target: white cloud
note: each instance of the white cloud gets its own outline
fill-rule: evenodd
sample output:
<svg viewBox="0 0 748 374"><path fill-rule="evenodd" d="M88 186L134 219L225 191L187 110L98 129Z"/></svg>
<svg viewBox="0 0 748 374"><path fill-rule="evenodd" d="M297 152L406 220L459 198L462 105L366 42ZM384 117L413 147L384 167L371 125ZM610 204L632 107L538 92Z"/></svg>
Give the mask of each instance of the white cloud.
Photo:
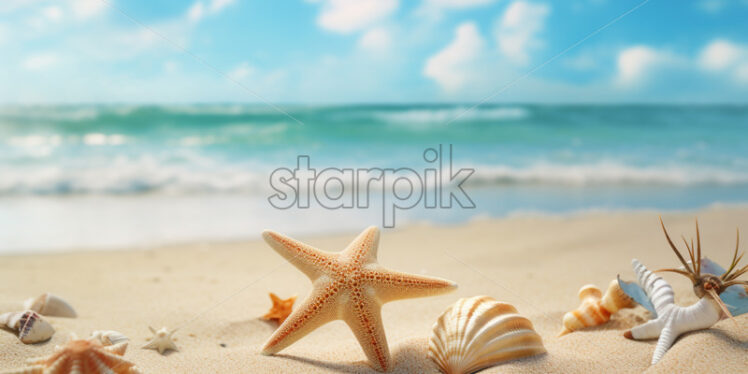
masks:
<svg viewBox="0 0 748 374"><path fill-rule="evenodd" d="M61 8L57 6L49 6L42 9L42 14L44 18L54 22L61 20L63 16L63 12Z"/></svg>
<svg viewBox="0 0 748 374"><path fill-rule="evenodd" d="M700 9L708 13L715 14L715 15L721 13L731 6L748 6L748 0L701 0L696 2L696 6Z"/></svg>
<svg viewBox="0 0 748 374"><path fill-rule="evenodd" d="M722 75L739 84L748 84L748 45L737 44L724 39L717 39L704 46L697 56L687 56L642 45L629 47L619 52L617 62L617 74L615 82L621 87L632 87L644 84L651 78L668 76L672 79L677 76L672 74L686 74L688 80L695 80L703 72Z"/></svg>
<svg viewBox="0 0 748 374"><path fill-rule="evenodd" d="M702 51L699 59L701 66L708 70L722 70L730 67L737 63L741 59L741 55L745 54L741 47L726 40L715 40L706 46Z"/></svg>
<svg viewBox="0 0 748 374"><path fill-rule="evenodd" d="M515 63L522 64L529 62L529 51L542 46L543 42L538 38L538 34L543 31L545 24L545 20L550 12L550 8L547 4L539 3L532 3L524 1L515 1L509 5L504 13L499 20L496 29L496 37L500 51L507 57Z"/></svg>
<svg viewBox="0 0 748 374"><path fill-rule="evenodd" d="M362 36L358 41L358 46L363 49L371 51L382 51L386 50L390 47L391 41L391 37L390 33L386 28L382 27L376 27L369 30L365 33Z"/></svg>
<svg viewBox="0 0 748 374"><path fill-rule="evenodd" d="M423 17L434 22L439 21L447 11L456 10L463 10L488 5L493 3L497 0L423 0L420 6L415 10L415 15L419 17Z"/></svg>
<svg viewBox="0 0 748 374"><path fill-rule="evenodd" d="M348 33L369 28L391 14L399 7L399 0L324 0L322 3L322 9L317 19L317 23L325 29L342 33Z"/></svg>
<svg viewBox="0 0 748 374"><path fill-rule="evenodd" d="M192 22L198 22L203 19L206 15L210 15L217 14L224 10L227 7L235 3L237 0L210 0L206 2L198 1L192 4L188 10L187 15L188 20Z"/></svg>
<svg viewBox="0 0 748 374"><path fill-rule="evenodd" d="M32 28L37 31L45 31L48 25L62 21L64 17L64 13L62 9L58 6L46 6L39 11L37 15L33 16L27 20L27 24Z"/></svg>
<svg viewBox="0 0 748 374"><path fill-rule="evenodd" d="M641 84L647 76L654 68L673 61L673 58L668 53L659 51L647 46L640 45L627 48L618 53L617 67L618 69L617 82L623 86L633 86Z"/></svg>
<svg viewBox="0 0 748 374"><path fill-rule="evenodd" d="M424 4L428 4L430 6L442 8L449 8L456 9L471 8L475 6L487 5L492 3L497 0L424 0Z"/></svg>
<svg viewBox="0 0 748 374"><path fill-rule="evenodd" d="M460 25L456 28L454 40L443 49L428 59L423 71L424 75L436 81L445 91L452 92L460 90L463 87L473 78L473 72L471 66L478 58L481 54L485 43L479 33L475 24L471 22L467 22Z"/></svg>
<svg viewBox="0 0 748 374"><path fill-rule="evenodd" d="M748 46L734 43L726 40L719 39L713 41L703 48L701 52L698 60L700 67L708 71L715 72L724 72L733 75L741 82L748 82Z"/></svg>
<svg viewBox="0 0 748 374"><path fill-rule="evenodd" d="M107 4L100 0L71 0L71 9L74 15L78 18L85 19L94 17L102 13L106 8Z"/></svg>
<svg viewBox="0 0 748 374"><path fill-rule="evenodd" d="M497 0L424 0L422 6L422 7L432 9L463 9L491 4Z"/></svg>
<svg viewBox="0 0 748 374"><path fill-rule="evenodd" d="M717 13L721 12L726 5L727 5L725 1L721 0L703 0L698 3L699 8L707 12L712 13Z"/></svg>
<svg viewBox="0 0 748 374"><path fill-rule="evenodd" d="M255 68L254 68L245 61L230 71L227 75L232 79L237 80L241 80L245 79L251 75L255 72Z"/></svg>
<svg viewBox="0 0 748 374"><path fill-rule="evenodd" d="M34 55L30 56L23 61L22 65L26 70L35 71L39 71L46 70L52 67L57 64L59 60L58 56L53 53L41 53Z"/></svg>
<svg viewBox="0 0 748 374"><path fill-rule="evenodd" d="M221 11L228 6L233 4L237 1L235 0L212 0L210 4L210 10L212 13L216 13Z"/></svg>
<svg viewBox="0 0 748 374"><path fill-rule="evenodd" d="M187 13L187 17L190 21L195 22L200 21L203 17L205 13L204 6L202 2L196 2L189 8Z"/></svg>

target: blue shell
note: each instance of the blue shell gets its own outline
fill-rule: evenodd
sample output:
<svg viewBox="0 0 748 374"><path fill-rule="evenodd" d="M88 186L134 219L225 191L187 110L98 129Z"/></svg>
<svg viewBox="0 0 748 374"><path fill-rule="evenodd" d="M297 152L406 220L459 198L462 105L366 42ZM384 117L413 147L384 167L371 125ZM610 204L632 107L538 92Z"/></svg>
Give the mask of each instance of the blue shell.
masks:
<svg viewBox="0 0 748 374"><path fill-rule="evenodd" d="M731 314L735 317L748 312L748 295L743 285L733 285L721 293L720 297L727 307ZM707 273L719 276L725 273L725 269L716 263L705 257L701 260L701 273Z"/></svg>
<svg viewBox="0 0 748 374"><path fill-rule="evenodd" d="M618 276L618 282L621 289L630 297L639 304L652 313L654 319L657 315L657 314L653 305L651 301L644 290L638 283L634 282L627 282L620 279L620 276Z"/></svg>

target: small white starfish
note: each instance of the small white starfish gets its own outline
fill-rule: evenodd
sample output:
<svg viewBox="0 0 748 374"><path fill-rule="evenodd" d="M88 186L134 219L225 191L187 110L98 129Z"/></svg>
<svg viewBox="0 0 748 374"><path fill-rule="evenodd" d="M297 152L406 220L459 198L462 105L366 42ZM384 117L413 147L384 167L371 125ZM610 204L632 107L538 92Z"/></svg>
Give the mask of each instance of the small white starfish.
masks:
<svg viewBox="0 0 748 374"><path fill-rule="evenodd" d="M718 322L721 318L721 309L711 297L705 295L696 303L687 307L678 306L674 304L674 293L671 286L663 279L647 269L636 258L632 262L640 284L653 304L657 315L655 319L635 327L623 334L628 339L641 340L659 338L650 364L655 365L664 355L678 337L684 333L709 328Z"/></svg>
<svg viewBox="0 0 748 374"><path fill-rule="evenodd" d="M173 350L177 351L178 349L173 341L172 337L176 330L168 331L167 327L164 327L157 331L149 325L150 330L154 335L147 344L141 347L144 349L155 349L161 354L169 350Z"/></svg>

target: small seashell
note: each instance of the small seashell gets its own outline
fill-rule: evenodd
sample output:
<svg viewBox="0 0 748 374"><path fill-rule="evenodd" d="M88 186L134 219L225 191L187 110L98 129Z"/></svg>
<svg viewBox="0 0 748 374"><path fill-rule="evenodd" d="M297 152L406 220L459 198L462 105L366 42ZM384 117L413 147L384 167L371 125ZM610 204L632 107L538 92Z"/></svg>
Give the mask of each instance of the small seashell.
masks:
<svg viewBox="0 0 748 374"><path fill-rule="evenodd" d="M635 307L638 304L622 290L617 279L613 279L609 284L608 288L602 298L601 302L601 306L609 311L611 315L622 309Z"/></svg>
<svg viewBox="0 0 748 374"><path fill-rule="evenodd" d="M487 296L478 296L459 300L442 314L434 325L429 342L429 356L445 374L469 374L505 361L540 354L546 352L539 334L534 331L532 323L526 318L518 314L516 309L510 304L497 301Z"/></svg>
<svg viewBox="0 0 748 374"><path fill-rule="evenodd" d="M95 339L101 342L104 346L115 345L119 343L129 341L129 338L123 334L119 332L110 330L105 330L103 331L94 331L91 338Z"/></svg>
<svg viewBox="0 0 748 374"><path fill-rule="evenodd" d="M563 328L559 335L560 336L588 327L600 325L609 321L612 314L623 308L633 308L636 304L630 297L623 292L617 280L612 280L604 296L600 289L593 285L585 285L579 290L578 295L581 302L580 306L576 309L565 314L563 318Z"/></svg>
<svg viewBox="0 0 748 374"><path fill-rule="evenodd" d="M52 354L48 356L30 359L26 362L31 366L13 371L6 372L5 374L101 374L107 373L112 374L141 374L134 364L122 358L127 348L127 343L123 342L109 346L104 346L96 339L74 339L62 346L57 346Z"/></svg>
<svg viewBox="0 0 748 374"><path fill-rule="evenodd" d="M23 312L11 312L0 315L0 322L9 328L17 331L19 339L26 344L32 344L45 341L51 338L55 331L53 327L37 313L30 310Z"/></svg>
<svg viewBox="0 0 748 374"><path fill-rule="evenodd" d="M49 293L45 293L36 298L27 299L24 304L25 309L29 309L37 312L42 315L49 316L64 317L73 318L77 317L76 312L68 302L58 296Z"/></svg>

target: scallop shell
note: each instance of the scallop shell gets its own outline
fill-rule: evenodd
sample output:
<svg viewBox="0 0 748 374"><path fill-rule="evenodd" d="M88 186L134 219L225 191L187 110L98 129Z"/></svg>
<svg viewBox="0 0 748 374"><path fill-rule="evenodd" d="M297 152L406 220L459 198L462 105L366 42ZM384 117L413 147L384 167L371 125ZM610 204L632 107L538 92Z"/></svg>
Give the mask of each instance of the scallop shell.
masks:
<svg viewBox="0 0 748 374"><path fill-rule="evenodd" d="M119 332L110 330L106 330L102 331L94 331L92 334L92 338L97 340L101 342L104 346L115 345L119 343L129 341L129 338L123 334Z"/></svg>
<svg viewBox="0 0 748 374"><path fill-rule="evenodd" d="M0 315L0 322L10 328L18 332L18 337L24 344L31 344L45 341L51 338L55 331L51 325L37 313L30 310L22 312L11 312Z"/></svg>
<svg viewBox="0 0 748 374"><path fill-rule="evenodd" d="M49 316L64 317L73 318L77 317L76 312L68 302L58 296L49 293L45 293L35 298L31 298L25 301L24 306L26 308L37 312L42 315Z"/></svg>
<svg viewBox="0 0 748 374"><path fill-rule="evenodd" d="M478 296L459 300L442 314L434 325L429 343L429 356L436 363L444 374L465 374L472 373L505 361L540 354L546 352L539 334L534 331L532 323L526 318L518 314L516 308L509 304L497 301L487 296Z"/></svg>
<svg viewBox="0 0 748 374"><path fill-rule="evenodd" d="M564 335L587 327L600 325L609 321L612 314L623 308L633 308L636 304L630 297L623 292L616 280L612 280L604 296L600 289L593 285L585 285L579 290L578 295L581 302L580 306L576 309L565 314L563 318L563 328L559 335Z"/></svg>
<svg viewBox="0 0 748 374"><path fill-rule="evenodd" d="M113 374L141 374L132 362L127 361L122 358L128 344L124 342L109 346L103 346L97 339L73 339L63 346L55 346L55 352L48 356L27 360L31 366L13 371L5 372L5 374L102 374L106 373Z"/></svg>

